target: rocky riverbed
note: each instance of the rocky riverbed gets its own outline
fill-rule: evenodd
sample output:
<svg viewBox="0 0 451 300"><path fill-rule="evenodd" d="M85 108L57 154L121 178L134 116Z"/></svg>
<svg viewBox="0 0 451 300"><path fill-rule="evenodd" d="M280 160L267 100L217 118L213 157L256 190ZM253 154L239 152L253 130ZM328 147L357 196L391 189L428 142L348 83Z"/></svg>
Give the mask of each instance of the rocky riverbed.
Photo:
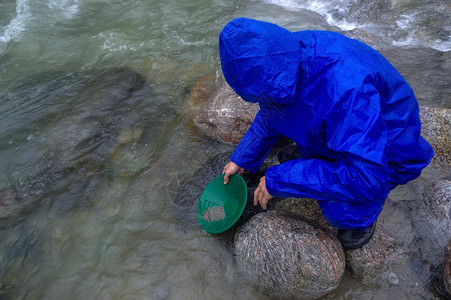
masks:
<svg viewBox="0 0 451 300"><path fill-rule="evenodd" d="M399 187L390 194L383 211L378 221L376 232L371 242L360 249L344 251L344 256L340 254L343 250L339 247L327 248L334 255L328 256L317 250L328 243L336 245L334 230L322 216L316 201L312 199L279 199L277 205L268 210L273 212L260 212L237 230L235 237L235 252L241 265L263 290L269 293L291 297L295 295L304 299L317 299L336 289L342 276L339 270L334 279L327 279L332 273L329 268L345 265L353 278L364 284L385 286L389 289L409 289L420 297L450 297L449 282L449 258L444 258L445 248L451 238L451 217L450 212L451 180L451 118L449 82L446 75L450 70L448 52L441 55L428 54L431 50L417 48L386 48L382 51L402 73L410 74L407 78L417 95L420 103L420 116L422 124L422 136L434 147L435 157L420 178L404 186ZM258 105L243 101L222 79L193 122L201 132L215 139L236 145L250 125L258 109ZM426 76L440 77L444 79L436 81L434 86L427 86ZM309 279L325 280L318 288ZM416 56L423 56L422 64L412 63ZM268 163L273 164L276 160L274 152ZM442 107L425 105L440 102ZM311 264L301 258L311 258ZM416 278L416 283L412 286L411 278ZM292 277L300 272L305 275ZM416 68L423 72L412 72ZM353 33L361 37L357 31ZM286 215L287 211L294 215ZM220 172L220 167L215 171Z"/></svg>

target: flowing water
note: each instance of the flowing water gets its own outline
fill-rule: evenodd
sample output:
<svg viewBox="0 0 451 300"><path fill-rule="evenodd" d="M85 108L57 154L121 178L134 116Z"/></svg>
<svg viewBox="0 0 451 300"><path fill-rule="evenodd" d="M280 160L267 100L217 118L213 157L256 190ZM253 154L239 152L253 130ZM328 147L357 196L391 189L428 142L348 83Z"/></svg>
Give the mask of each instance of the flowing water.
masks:
<svg viewBox="0 0 451 300"><path fill-rule="evenodd" d="M427 47L444 52L451 50L450 2L434 0L424 1L406 0L378 1L212 0L175 1L111 0L6 0L0 2L0 167L0 200L18 202L0 221L0 299L267 299L265 295L249 283L234 261L229 238L210 236L196 226L186 224L174 215L172 201L182 182L206 160L221 151L230 151L233 147L209 139L197 132L185 110L190 88L197 80L205 76L220 77L217 39L221 28L233 18L243 16L275 22L291 30L324 29L343 31L357 28L388 40L394 46L406 45ZM346 277L336 295L335 299L387 299L392 291L385 287L365 287ZM406 290L396 291L399 299L421 297Z"/></svg>

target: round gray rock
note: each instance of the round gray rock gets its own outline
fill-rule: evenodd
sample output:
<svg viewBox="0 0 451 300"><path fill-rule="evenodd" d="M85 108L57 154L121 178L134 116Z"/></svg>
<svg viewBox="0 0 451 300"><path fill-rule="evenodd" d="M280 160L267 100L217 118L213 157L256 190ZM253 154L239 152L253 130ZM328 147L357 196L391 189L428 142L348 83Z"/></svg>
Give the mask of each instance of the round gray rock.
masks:
<svg viewBox="0 0 451 300"><path fill-rule="evenodd" d="M247 131L259 109L259 104L251 103L245 101L222 79L217 90L212 95L202 108L199 114L194 120L195 126L203 133L219 140L234 144L238 144L241 139Z"/></svg>
<svg viewBox="0 0 451 300"><path fill-rule="evenodd" d="M240 229L235 236L235 249L238 262L261 289L271 294L276 294L282 298L297 299L318 299L334 291L339 285L345 272L345 257L343 249L337 238L328 230L298 215L282 211L272 211L265 213L261 213L255 216Z"/></svg>
<svg viewBox="0 0 451 300"><path fill-rule="evenodd" d="M437 264L442 260L443 254L443 250L451 238L451 180L440 180L425 184L422 195L423 201L416 203L408 203L409 207L413 210L412 217L412 223L417 234L421 239L421 250L423 255L432 263Z"/></svg>

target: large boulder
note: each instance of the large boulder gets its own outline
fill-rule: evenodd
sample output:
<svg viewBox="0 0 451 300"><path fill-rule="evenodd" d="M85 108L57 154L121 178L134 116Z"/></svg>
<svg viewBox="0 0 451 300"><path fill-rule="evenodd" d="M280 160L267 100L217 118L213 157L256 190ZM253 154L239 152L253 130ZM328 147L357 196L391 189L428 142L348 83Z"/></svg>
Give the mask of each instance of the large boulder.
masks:
<svg viewBox="0 0 451 300"><path fill-rule="evenodd" d="M276 204L275 209L290 212L299 215L316 223L326 228L335 234L337 233L337 229L329 224L329 223L325 218L322 213L317 200L309 198L288 198L284 199Z"/></svg>
<svg viewBox="0 0 451 300"><path fill-rule="evenodd" d="M439 264L442 260L442 249L444 249L451 238L451 180L438 180L440 181L426 183L423 189L422 196L423 200L415 203L407 202L408 206L412 209L412 223L416 232L417 236L421 237L421 246L423 255L433 264Z"/></svg>
<svg viewBox="0 0 451 300"><path fill-rule="evenodd" d="M197 128L202 132L212 137L229 143L238 144L244 134L245 134L259 109L258 104L249 103L245 101L239 96L235 92L223 79L218 88L213 94L200 111L199 115L195 118L194 122Z"/></svg>
<svg viewBox="0 0 451 300"><path fill-rule="evenodd" d="M435 153L435 159L449 163L451 163L451 109L432 107L424 107L420 107L420 116L422 124L422 135L431 145L434 149Z"/></svg>
<svg viewBox="0 0 451 300"><path fill-rule="evenodd" d="M259 108L258 104L250 103L245 101L235 93L225 81L221 80L219 86L207 102L204 103L194 122L197 128L203 133L216 139L234 144L238 144L241 139L244 135L252 122ZM431 145L434 149L435 153L435 158L439 161L451 163L451 109L424 106L420 106L420 117L422 124L422 129L421 134ZM206 91L211 90L211 86L201 80L199 87L206 85L210 87ZM204 78L205 81L208 82L208 78ZM201 104L198 102L195 108ZM203 94L205 98L205 90Z"/></svg>
<svg viewBox="0 0 451 300"><path fill-rule="evenodd" d="M345 272L345 258L342 246L333 233L309 220L298 215L287 212L274 210L266 213L257 214L251 220L241 227L235 236L234 242L237 260L242 268L246 270L251 279L265 292L277 295L283 298L296 299L318 299L334 291L339 285Z"/></svg>
<svg viewBox="0 0 451 300"><path fill-rule="evenodd" d="M372 285L381 280L386 280L393 284L397 284L399 281L397 275L388 271L391 265L405 261L406 257L403 252L399 244L397 244L396 239L385 232L379 227L377 227L373 237L370 242L361 248L349 250L345 250L346 258L346 264L353 278L367 285Z"/></svg>
<svg viewBox="0 0 451 300"><path fill-rule="evenodd" d="M355 279L360 282L367 285L372 285L382 280L391 284L397 280L397 274L388 271L393 265L404 261L407 257L406 252L400 244L396 237L389 233L383 224L390 221L393 216L386 216L382 214L379 221L374 235L371 241L363 247L355 250L345 250L347 268L350 272L349 274ZM287 211L300 215L328 229L336 235L337 231L335 227L331 226L322 214L319 206L316 200L308 198L288 198L277 203L275 208L278 210Z"/></svg>

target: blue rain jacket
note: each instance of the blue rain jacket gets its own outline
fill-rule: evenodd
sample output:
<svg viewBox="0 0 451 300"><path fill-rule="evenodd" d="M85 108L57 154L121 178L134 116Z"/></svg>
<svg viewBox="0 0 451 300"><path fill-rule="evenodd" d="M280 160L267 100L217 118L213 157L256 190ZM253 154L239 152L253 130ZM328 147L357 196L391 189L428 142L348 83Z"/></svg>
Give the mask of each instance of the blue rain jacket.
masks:
<svg viewBox="0 0 451 300"><path fill-rule="evenodd" d="M252 124L232 155L231 160L248 171L255 172L273 147L282 136L294 140L300 149L302 159L296 159L268 168L266 175L266 184L269 194L278 197L308 197L317 199L324 215L331 224L339 228L365 228L375 221L390 190L418 177L433 155L432 147L419 135L421 128L418 103L410 86L388 61L379 53L365 44L337 33L322 31L306 31L292 32L270 23L243 18L232 20L220 33L219 46L223 74L230 86L246 101L259 103L260 109Z"/></svg>

